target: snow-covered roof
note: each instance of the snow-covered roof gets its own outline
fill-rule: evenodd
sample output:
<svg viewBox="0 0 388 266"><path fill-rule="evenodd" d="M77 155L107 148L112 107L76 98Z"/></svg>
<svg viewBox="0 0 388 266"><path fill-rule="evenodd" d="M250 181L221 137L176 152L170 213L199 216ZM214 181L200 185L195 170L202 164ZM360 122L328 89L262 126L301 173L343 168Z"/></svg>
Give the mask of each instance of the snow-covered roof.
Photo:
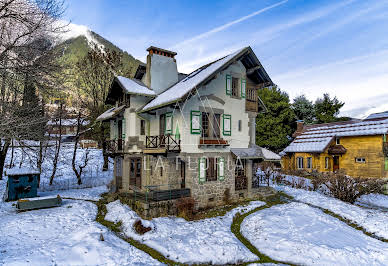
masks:
<svg viewBox="0 0 388 266"><path fill-rule="evenodd" d="M61 121L61 125L64 126L73 126L77 125L77 119L62 119ZM59 125L59 120L49 120L47 123L47 125ZM83 120L82 123L82 125L86 126L87 125L90 123L88 120Z"/></svg>
<svg viewBox="0 0 388 266"><path fill-rule="evenodd" d="M102 114L98 117L97 117L96 121L103 121L111 119L115 117L123 111L125 110L125 105L123 105L119 107L114 107L108 110Z"/></svg>
<svg viewBox="0 0 388 266"><path fill-rule="evenodd" d="M143 107L142 111L147 111L155 108L161 106L169 104L174 102L180 99L192 90L203 82L210 76L215 73L226 64L233 59L247 48L244 48L237 51L214 62L204 66L196 70L191 73L174 85L165 91L160 94L153 100Z"/></svg>
<svg viewBox="0 0 388 266"><path fill-rule="evenodd" d="M322 152L328 147L332 140L336 137L358 136L379 135L388 134L388 119L384 120L380 120L372 121L366 120L359 122L354 123L336 124L332 125L328 124L324 126L320 126L308 128L292 142L289 146L284 149L284 152Z"/></svg>
<svg viewBox="0 0 388 266"><path fill-rule="evenodd" d="M139 80L119 76L116 77L122 88L126 90L127 93L132 94L136 94L150 96L155 96L156 94L153 90L149 89L146 85Z"/></svg>
<svg viewBox="0 0 388 266"><path fill-rule="evenodd" d="M241 158L242 159L262 159L268 161L278 161L282 158L279 155L267 149L260 147L256 145L251 146L253 147L245 148L232 148L230 149L232 153L236 156Z"/></svg>
<svg viewBox="0 0 388 266"><path fill-rule="evenodd" d="M5 171L7 176L14 176L27 175L31 175L40 174L40 171L36 169L32 168L24 167L20 168L16 168L6 169L6 171Z"/></svg>
<svg viewBox="0 0 388 266"><path fill-rule="evenodd" d="M386 112L376 113L372 114L368 116L365 120L380 119L388 119L388 111L384 111Z"/></svg>

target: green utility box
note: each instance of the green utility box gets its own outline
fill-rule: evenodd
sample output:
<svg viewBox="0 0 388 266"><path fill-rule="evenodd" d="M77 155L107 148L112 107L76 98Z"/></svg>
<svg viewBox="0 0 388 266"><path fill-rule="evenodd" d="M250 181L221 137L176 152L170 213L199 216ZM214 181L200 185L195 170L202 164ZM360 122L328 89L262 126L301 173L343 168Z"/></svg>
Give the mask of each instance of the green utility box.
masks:
<svg viewBox="0 0 388 266"><path fill-rule="evenodd" d="M13 201L24 198L28 198L37 197L37 189L39 185L40 176L40 172L34 169L26 168L13 168L6 170L5 174L8 176L8 180L6 189L5 200L8 201Z"/></svg>

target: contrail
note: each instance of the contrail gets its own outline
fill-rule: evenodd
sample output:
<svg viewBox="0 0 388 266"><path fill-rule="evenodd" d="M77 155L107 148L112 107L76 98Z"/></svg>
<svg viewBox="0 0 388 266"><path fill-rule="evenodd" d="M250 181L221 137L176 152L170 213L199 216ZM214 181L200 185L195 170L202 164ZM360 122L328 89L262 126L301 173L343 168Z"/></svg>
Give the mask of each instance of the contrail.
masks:
<svg viewBox="0 0 388 266"><path fill-rule="evenodd" d="M188 43L204 38L216 33L224 30L234 25L246 20L250 18L258 15L264 12L274 8L281 5L285 4L289 0L285 0L283 1L282 1L272 5L259 10L238 19L230 22L218 27L204 33L198 35L190 39L181 42L173 46L172 48L175 48Z"/></svg>

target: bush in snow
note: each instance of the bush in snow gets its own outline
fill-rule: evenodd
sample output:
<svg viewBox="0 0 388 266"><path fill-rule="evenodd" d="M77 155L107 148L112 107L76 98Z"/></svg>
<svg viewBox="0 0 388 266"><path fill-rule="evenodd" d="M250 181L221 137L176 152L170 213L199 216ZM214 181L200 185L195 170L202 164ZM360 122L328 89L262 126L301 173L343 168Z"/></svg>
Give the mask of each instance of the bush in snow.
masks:
<svg viewBox="0 0 388 266"><path fill-rule="evenodd" d="M354 178L347 176L342 170L337 172L328 174L326 180L325 184L329 191L330 195L341 200L346 202L353 203L361 196L366 194L375 193L382 193L382 186L384 183L384 181L380 179L366 178L356 177L358 178Z"/></svg>
<svg viewBox="0 0 388 266"><path fill-rule="evenodd" d="M141 220L139 219L138 219L134 222L133 227L135 231L136 232L141 235L142 235L152 230L152 228L147 226L144 226Z"/></svg>
<svg viewBox="0 0 388 266"><path fill-rule="evenodd" d="M187 220L189 220L193 218L195 203L195 202L194 198L190 197L185 197L187 198L182 198L178 200L177 199L176 205L178 212L178 216L183 218Z"/></svg>

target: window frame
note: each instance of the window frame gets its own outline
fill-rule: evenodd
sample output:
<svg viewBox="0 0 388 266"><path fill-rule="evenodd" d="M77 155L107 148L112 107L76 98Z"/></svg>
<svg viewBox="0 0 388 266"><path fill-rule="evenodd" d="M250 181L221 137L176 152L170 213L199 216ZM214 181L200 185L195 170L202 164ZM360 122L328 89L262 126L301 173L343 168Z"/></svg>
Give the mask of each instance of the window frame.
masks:
<svg viewBox="0 0 388 266"><path fill-rule="evenodd" d="M325 169L329 169L329 162L330 158L329 157L325 157Z"/></svg>
<svg viewBox="0 0 388 266"><path fill-rule="evenodd" d="M205 173L206 178L206 182L217 181L218 179L218 169L217 158L215 157L209 157L207 158L206 159L206 175Z"/></svg>
<svg viewBox="0 0 388 266"><path fill-rule="evenodd" d="M336 145L340 145L340 138L336 138Z"/></svg>
<svg viewBox="0 0 388 266"><path fill-rule="evenodd" d="M308 169L312 169L313 167L312 163L313 165L313 162L312 157L307 157L306 162L306 168Z"/></svg>
<svg viewBox="0 0 388 266"><path fill-rule="evenodd" d="M304 157L296 157L297 170L298 169L304 169ZM301 168L300 165L300 161L301 163Z"/></svg>
<svg viewBox="0 0 388 266"><path fill-rule="evenodd" d="M241 88L240 81L241 83L241 79L240 78L235 76L231 76L231 96L236 98L240 98L241 96L241 91L240 93ZM234 86L235 84L235 88Z"/></svg>
<svg viewBox="0 0 388 266"><path fill-rule="evenodd" d="M355 159L355 163L360 163L365 164L366 162L366 158L364 157L356 157Z"/></svg>

